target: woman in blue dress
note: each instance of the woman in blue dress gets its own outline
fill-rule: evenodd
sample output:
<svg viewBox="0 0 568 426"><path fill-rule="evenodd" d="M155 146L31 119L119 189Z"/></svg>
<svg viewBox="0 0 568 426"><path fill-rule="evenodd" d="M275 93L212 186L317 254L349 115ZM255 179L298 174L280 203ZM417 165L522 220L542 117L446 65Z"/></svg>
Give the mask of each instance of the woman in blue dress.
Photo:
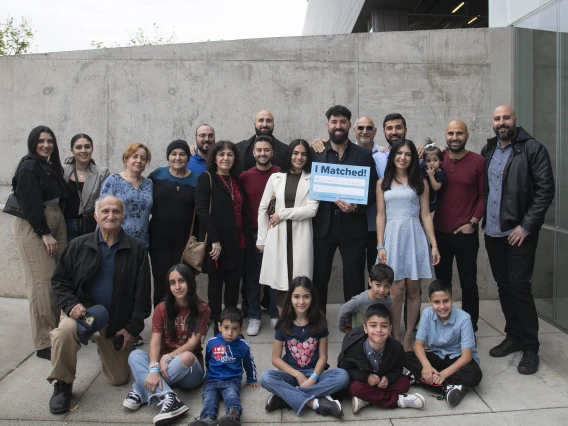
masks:
<svg viewBox="0 0 568 426"><path fill-rule="evenodd" d="M405 351L411 350L412 335L420 310L420 286L422 278L432 278L432 265L436 265L440 259L437 247L429 205L429 189L420 168L416 147L412 141L404 140L393 145L387 164L384 177L377 186L377 216L378 262L387 264L393 268L395 275L391 290L393 323L392 334L395 339L400 340L400 320L405 290L408 296L407 321L407 328L402 341ZM429 251L428 239L431 246L431 256Z"/></svg>

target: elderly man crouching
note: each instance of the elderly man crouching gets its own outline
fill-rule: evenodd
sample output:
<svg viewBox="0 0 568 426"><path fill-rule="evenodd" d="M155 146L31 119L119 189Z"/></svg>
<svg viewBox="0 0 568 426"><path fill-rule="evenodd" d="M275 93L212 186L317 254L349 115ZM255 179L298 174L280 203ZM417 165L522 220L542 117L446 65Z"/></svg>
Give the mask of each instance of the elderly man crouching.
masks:
<svg viewBox="0 0 568 426"><path fill-rule="evenodd" d="M112 385L122 385L128 381L129 373L128 358L129 348L144 328L144 319L151 315L151 291L148 255L143 242L126 234L121 227L124 216L124 203L114 196L105 196L98 200L95 207L95 215L99 228L93 233L78 237L67 245L52 277L52 288L62 312L59 326L50 333L52 348L52 370L47 379L51 383L55 381L53 394L48 405L52 414L66 413L70 408L72 388L75 378L78 352L81 347L81 341L86 342L85 327L99 323L100 333L94 335L104 375Z"/></svg>

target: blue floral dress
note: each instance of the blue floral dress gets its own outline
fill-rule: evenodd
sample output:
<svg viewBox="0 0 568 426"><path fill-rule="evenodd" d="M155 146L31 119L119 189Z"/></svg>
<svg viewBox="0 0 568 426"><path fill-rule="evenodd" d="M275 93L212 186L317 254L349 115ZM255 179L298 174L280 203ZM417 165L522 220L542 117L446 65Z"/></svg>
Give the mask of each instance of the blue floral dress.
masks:
<svg viewBox="0 0 568 426"><path fill-rule="evenodd" d="M149 235L148 233L149 219L153 204L153 184L151 180L147 178L143 178L142 182L136 190L131 183L125 180L120 174L116 173L109 176L104 182L102 186L100 196L113 195L122 200L125 205L125 214L122 226L124 230L127 234L138 238L143 241L147 248L149 245Z"/></svg>

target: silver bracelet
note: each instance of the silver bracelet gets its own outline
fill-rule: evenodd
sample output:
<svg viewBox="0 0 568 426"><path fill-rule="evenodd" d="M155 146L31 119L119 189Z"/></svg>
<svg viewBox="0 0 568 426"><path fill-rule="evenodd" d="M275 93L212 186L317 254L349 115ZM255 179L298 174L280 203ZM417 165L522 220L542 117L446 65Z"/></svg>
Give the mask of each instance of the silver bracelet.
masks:
<svg viewBox="0 0 568 426"><path fill-rule="evenodd" d="M159 362L155 361L156 362L150 362L149 365L149 369L154 368L160 368L160 366Z"/></svg>
<svg viewBox="0 0 568 426"><path fill-rule="evenodd" d="M168 365L172 360L172 359L170 355L169 354L165 354L161 357L164 358L165 358Z"/></svg>

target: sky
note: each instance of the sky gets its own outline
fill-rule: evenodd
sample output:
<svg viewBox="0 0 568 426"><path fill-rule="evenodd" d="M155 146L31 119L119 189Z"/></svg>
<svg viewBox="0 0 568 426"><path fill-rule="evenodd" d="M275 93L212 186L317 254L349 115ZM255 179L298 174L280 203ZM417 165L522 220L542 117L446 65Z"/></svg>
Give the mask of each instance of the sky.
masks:
<svg viewBox="0 0 568 426"><path fill-rule="evenodd" d="M159 1L143 0L0 0L0 21L4 22L9 15L19 21L24 17L30 22L34 31L33 53L92 49L91 41L101 42L106 46L124 45L135 36L138 28L142 28L147 35L154 37L154 23L159 27L161 36L167 39L175 32L175 42L181 43L188 42L293 36L301 35L308 0L163 0Z"/></svg>

